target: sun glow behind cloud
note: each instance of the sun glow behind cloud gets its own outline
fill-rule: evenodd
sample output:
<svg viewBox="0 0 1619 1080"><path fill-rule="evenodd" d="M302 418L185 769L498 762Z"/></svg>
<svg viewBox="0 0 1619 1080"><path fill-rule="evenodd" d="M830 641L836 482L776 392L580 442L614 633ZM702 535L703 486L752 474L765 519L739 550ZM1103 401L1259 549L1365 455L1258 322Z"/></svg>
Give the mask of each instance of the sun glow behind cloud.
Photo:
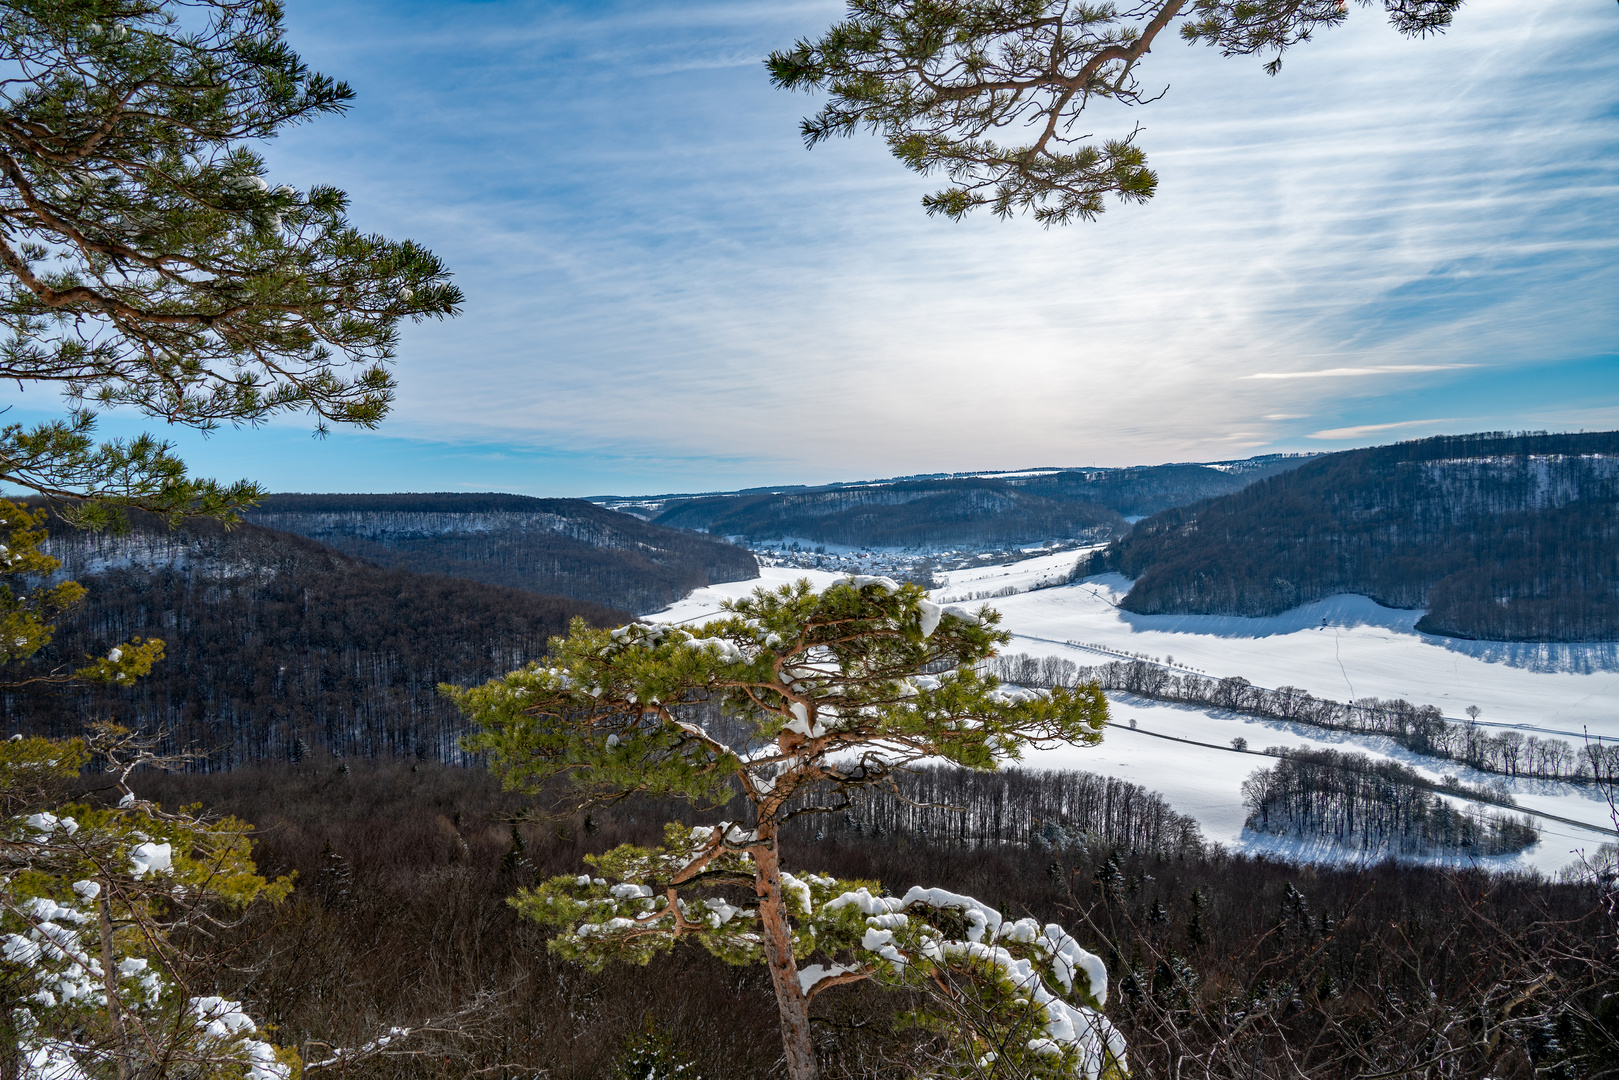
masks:
<svg viewBox="0 0 1619 1080"><path fill-rule="evenodd" d="M1139 123L1161 194L1144 207L1114 207L1097 222L1053 230L980 216L960 225L925 218L917 202L939 182L907 173L869 136L803 150L796 124L818 99L771 90L758 60L839 17L843 4L290 2L291 41L315 67L352 81L360 95L352 116L299 129L271 146L272 179L348 188L360 227L418 239L446 257L470 299L462 320L408 330L399 369L401 404L380 438L346 440L322 479L276 480L259 454L227 468L281 486L402 489L459 484L558 494L799 482L931 471L1209 459L1431 432L1441 410L1446 430L1619 425L1619 312L1619 12L1584 0L1468 0L1448 36L1408 42L1359 6L1347 26L1296 49L1274 80L1255 63L1172 42L1157 48L1143 76L1169 92L1150 107L1096 111L1090 131L1109 138ZM225 434L193 456L228 461L245 442ZM388 468L350 446L396 455L398 481L378 484Z"/></svg>

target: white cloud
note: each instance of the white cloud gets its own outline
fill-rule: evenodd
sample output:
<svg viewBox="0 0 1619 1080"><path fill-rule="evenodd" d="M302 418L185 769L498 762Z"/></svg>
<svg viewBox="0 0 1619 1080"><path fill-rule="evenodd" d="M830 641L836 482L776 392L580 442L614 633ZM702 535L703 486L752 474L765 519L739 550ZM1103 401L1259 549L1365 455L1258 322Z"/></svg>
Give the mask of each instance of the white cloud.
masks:
<svg viewBox="0 0 1619 1080"><path fill-rule="evenodd" d="M1263 380L1360 377L1386 374L1419 373L1468 369L1479 365L1456 363L1452 364L1402 365L1382 365L1367 367L1347 367L1293 372L1259 373L1241 376L1245 380Z"/></svg>
<svg viewBox="0 0 1619 1080"><path fill-rule="evenodd" d="M1429 427L1457 423L1454 419L1439 418L1434 419L1362 425L1318 431L1310 434L1308 438L1321 440L1344 441L1361 439L1368 435L1413 427Z"/></svg>

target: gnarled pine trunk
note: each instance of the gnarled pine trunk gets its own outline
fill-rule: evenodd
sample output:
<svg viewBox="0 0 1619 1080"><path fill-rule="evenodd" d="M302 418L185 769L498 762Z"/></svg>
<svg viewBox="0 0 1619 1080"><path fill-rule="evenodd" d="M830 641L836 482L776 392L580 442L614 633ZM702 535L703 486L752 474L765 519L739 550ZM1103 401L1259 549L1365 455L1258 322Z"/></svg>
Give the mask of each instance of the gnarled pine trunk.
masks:
<svg viewBox="0 0 1619 1080"><path fill-rule="evenodd" d="M800 982L791 939L791 930L782 890L775 822L760 824L758 834L761 845L753 850L759 926L764 950L777 1000L789 1080L818 1080L818 1071L811 1035L807 1000Z"/></svg>

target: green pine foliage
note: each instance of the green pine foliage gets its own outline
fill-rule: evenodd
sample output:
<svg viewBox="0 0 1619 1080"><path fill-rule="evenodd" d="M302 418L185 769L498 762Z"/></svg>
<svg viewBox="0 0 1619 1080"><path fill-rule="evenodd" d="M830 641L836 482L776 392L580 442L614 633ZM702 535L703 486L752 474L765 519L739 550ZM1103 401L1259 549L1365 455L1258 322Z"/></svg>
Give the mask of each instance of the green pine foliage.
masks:
<svg viewBox="0 0 1619 1080"><path fill-rule="evenodd" d="M911 1025L939 1035L953 1047L952 1062L968 1071L940 1074L1021 1077L1115 1077L1126 1070L1123 1040L1100 1012L1108 991L1105 965L1055 924L1008 920L974 898L914 887L903 896L886 895L876 882L784 873L780 877L792 920L793 956L819 960L796 970L808 997L844 983L865 981L918 995L923 1004L909 1015ZM521 914L556 930L549 951L598 971L609 961L645 965L687 936L730 965L767 964L758 911L738 892L753 884L757 871L746 852L723 850L716 858L703 859L720 830L669 825L665 844L653 849L626 845L586 862L604 877L563 875L519 894L513 903ZM684 872L700 861L707 898L698 902L680 887Z"/></svg>
<svg viewBox="0 0 1619 1080"><path fill-rule="evenodd" d="M670 1035L649 1018L643 1031L629 1038L620 1057L614 1064L611 1080L703 1080L690 1061L683 1060L675 1049Z"/></svg>
<svg viewBox="0 0 1619 1080"><path fill-rule="evenodd" d="M197 983L197 964L211 934L187 934L187 927L221 926L254 901L279 902L291 889L290 879L266 880L252 863L251 826L231 818L211 819L190 811L166 812L127 786L134 769L155 763L142 742L118 727L101 726L86 739L57 741L18 737L0 743L0 849L6 854L0 881L0 985L7 987L6 1057L18 1059L23 1077L133 1078L204 1077L220 1080L290 1080L299 1064L296 1054L267 1042L237 1002L206 994ZM66 790L93 756L115 779L116 806L67 802Z"/></svg>
<svg viewBox="0 0 1619 1080"><path fill-rule="evenodd" d="M271 185L254 144L294 124L347 108L349 87L308 69L283 39L283 8L274 0L9 0L0 11L0 49L8 72L0 90L0 172L6 223L0 249L0 378L62 390L67 415L39 425L0 425L0 481L47 496L74 525L125 528L129 509L234 520L259 488L192 477L167 442L150 436L98 442L94 409L119 406L204 431L304 411L321 431L331 422L373 427L389 410L399 322L454 315L462 299L441 262L420 246L359 232L347 222L347 196L321 183ZM102 725L83 741L13 737L0 744L0 922L0 1072L21 1077L288 1080L301 1068L296 1054L269 1043L239 1003L206 993L198 977L203 951L249 903L283 899L291 884L257 874L247 824L160 809L128 787L135 769L175 764L123 729ZM75 582L49 583L60 563L39 551L45 514L0 502L0 664L27 659L49 644L57 621L85 595ZM5 686L74 681L126 686L152 669L165 643L134 638L75 668L65 666ZM67 800L90 756L115 780L112 805Z"/></svg>
<svg viewBox="0 0 1619 1080"><path fill-rule="evenodd" d="M1174 27L1184 40L1209 44L1228 56L1269 56L1266 71L1277 73L1284 50L1346 20L1346 0L1158 0L1123 6L1062 0L847 0L848 15L819 39L802 39L791 49L773 52L766 61L773 82L781 88L826 91L829 101L800 127L807 146L864 129L880 136L905 166L924 175L942 173L950 184L922 200L925 211L958 220L975 207L987 206L1003 219L1026 211L1046 226L1096 218L1109 198L1142 203L1154 195L1158 180L1136 142L1136 132L1095 143L1072 133L1083 110L1097 100L1140 106L1158 97L1159 88L1141 80L1138 68L1162 34ZM1390 22L1403 34L1419 36L1445 29L1463 0L1388 0Z"/></svg>
<svg viewBox="0 0 1619 1080"><path fill-rule="evenodd" d="M283 7L272 0L16 0L0 16L0 44L13 72L0 92L0 151L4 151L8 228L0 243L0 377L60 387L69 398L70 416L54 423L0 428L5 480L44 494L89 496L75 511L87 524L117 523L119 506L231 516L257 494L256 487L190 478L167 444L152 437L96 443L92 408L122 405L202 431L300 410L317 422L374 426L389 409L399 321L452 316L462 301L440 260L416 244L362 233L348 224L345 193L321 184L270 183L254 144L298 123L345 110L353 94L346 84L309 70L283 38Z"/></svg>
<svg viewBox="0 0 1619 1080"><path fill-rule="evenodd" d="M478 726L468 748L484 753L509 785L536 790L552 777L567 776L584 789L606 795L633 791L723 800L738 781L767 818L785 812L789 800L817 785L857 787L880 782L901 764L931 756L978 769L1017 759L1028 744L1096 743L1106 719L1106 700L1095 687L1057 688L1043 695L1009 690L973 668L1010 637L996 628L998 612L941 611L915 586L855 577L817 594L806 580L731 602L726 617L687 630L640 622L607 632L575 620L568 639L553 642L551 658L474 689L444 688ZM757 754L747 745L733 746L692 720L703 704L747 723L747 742L772 741L777 749ZM833 761L845 750L892 752L849 767Z"/></svg>
<svg viewBox="0 0 1619 1080"><path fill-rule="evenodd" d="M462 301L441 262L420 246L361 233L346 221L347 196L326 185L269 184L255 144L294 124L346 109L352 90L309 69L283 39L283 7L271 0L14 0L0 10L0 48L8 67L0 93L0 183L5 187L5 230L0 239L0 377L23 387L40 383L63 391L68 415L39 425L0 425L0 481L52 498L62 516L78 526L126 528L130 508L232 520L261 493L254 484L193 478L168 443L149 435L98 442L94 408L126 406L165 422L210 431L224 423L258 423L289 410L310 413L319 429L332 422L373 427L389 409L399 321L453 316ZM50 642L55 622L84 596L75 583L40 584L58 563L38 551L43 517L5 501L0 508L0 664L28 658ZM79 680L127 686L163 656L162 640L127 640L86 664L31 676L25 683Z"/></svg>

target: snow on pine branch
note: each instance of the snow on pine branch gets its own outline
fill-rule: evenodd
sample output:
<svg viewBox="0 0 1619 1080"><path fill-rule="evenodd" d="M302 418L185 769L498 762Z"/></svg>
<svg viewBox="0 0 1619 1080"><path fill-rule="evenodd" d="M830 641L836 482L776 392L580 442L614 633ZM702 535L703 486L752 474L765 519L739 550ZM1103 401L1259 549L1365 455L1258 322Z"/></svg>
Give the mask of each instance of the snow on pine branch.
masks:
<svg viewBox="0 0 1619 1080"><path fill-rule="evenodd" d="M996 909L974 898L937 888L913 887L902 896L885 895L875 883L782 872L782 891L791 920L794 955L812 962L800 963L797 981L808 999L839 985L862 980L921 992L936 1012L987 1017L976 1030L962 1029L960 1051L977 1060L994 1047L1004 1061L1010 1053L1030 1074L1095 1079L1123 1075L1128 1067L1124 1039L1101 1012L1109 991L1106 965L1058 925L1007 919ZM520 894L512 903L526 914L557 927L550 951L596 968L615 960L643 963L688 937L733 964L763 963L764 954L751 889L715 890L705 879L674 886L656 870L692 864L627 845L593 861L599 866L643 871L641 877L615 882L589 875L563 876ZM716 832L735 833L735 826L689 829L691 842L711 842Z"/></svg>

